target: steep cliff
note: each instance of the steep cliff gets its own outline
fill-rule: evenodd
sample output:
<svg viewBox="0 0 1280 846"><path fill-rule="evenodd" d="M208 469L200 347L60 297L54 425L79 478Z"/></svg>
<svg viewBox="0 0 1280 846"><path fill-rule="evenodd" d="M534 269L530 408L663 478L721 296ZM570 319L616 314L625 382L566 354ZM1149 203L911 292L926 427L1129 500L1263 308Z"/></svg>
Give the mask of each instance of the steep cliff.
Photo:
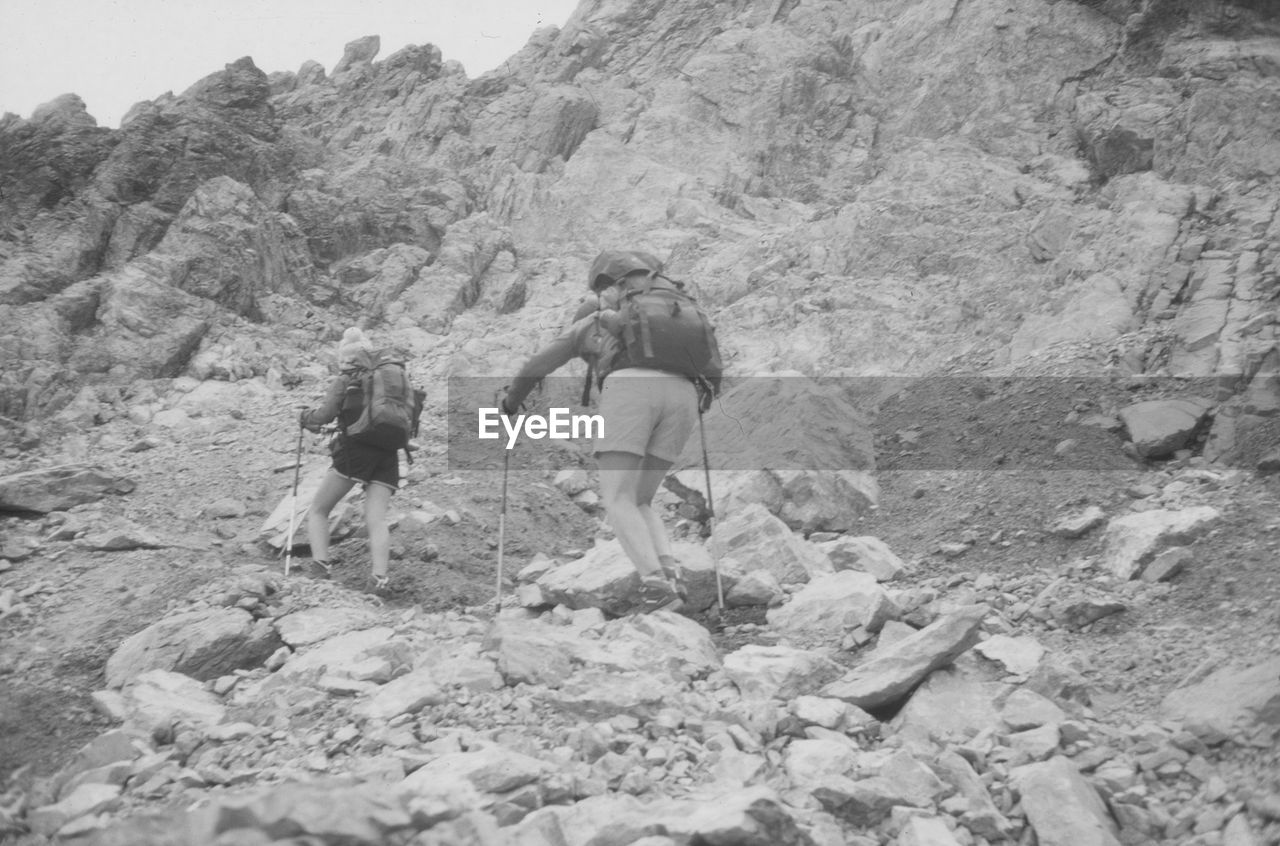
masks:
<svg viewBox="0 0 1280 846"><path fill-rule="evenodd" d="M379 62L377 37L355 40L330 73L317 64L267 76L245 57L181 94L135 107L118 131L98 129L74 96L0 124L4 196L0 201L1 414L17 420L45 417L68 403L79 385L178 375L197 350L306 309L322 322L275 336L249 371L291 370L298 351L354 313L415 349L431 375L503 372L535 345L578 299L584 266L600 247L635 244L668 257L672 275L690 280L718 316L736 373L794 370L816 375L897 374L1026 365L1049 348L1067 369L1216 377L1226 398L1275 363L1276 203L1280 21L1268 3L1065 2L757 0L585 1L562 29L542 29L501 69L471 81L433 45L407 48ZM186 308L192 326L156 335L110 321L114 300L149 284L216 304ZM87 372L105 330L148 350Z"/></svg>

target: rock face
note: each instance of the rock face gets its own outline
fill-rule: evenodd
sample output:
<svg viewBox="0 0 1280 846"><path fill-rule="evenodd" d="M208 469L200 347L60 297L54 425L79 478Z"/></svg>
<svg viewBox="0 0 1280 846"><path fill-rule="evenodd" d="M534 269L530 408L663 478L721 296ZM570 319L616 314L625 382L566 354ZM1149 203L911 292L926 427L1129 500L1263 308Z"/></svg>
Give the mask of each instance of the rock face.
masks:
<svg viewBox="0 0 1280 846"><path fill-rule="evenodd" d="M319 307L354 299L378 322L428 347L444 340L433 376L462 348L479 373L505 371L562 319L588 260L605 244L633 243L659 253L714 313L734 372L760 377L733 385L706 420L717 466L755 476L749 488L795 529L843 531L876 498L868 419L881 393L849 378L885 372L927 372L961 350L1008 363L1059 342L1114 343L1119 333L1160 321L1170 329L1135 366L1213 378L1242 401L1220 413L1214 442L1227 449L1231 427L1252 423L1269 391L1250 388L1276 341L1265 293L1277 259L1266 239L1274 224L1265 189L1249 194L1238 186L1277 176L1267 80L1273 34L1258 3L1234 5L1229 36L1210 13L1179 7L1157 26L1136 5L1072 2L1006 10L984 3L950 9L916 0L891 12L829 0L790 6L586 2L562 28L543 30L498 71L471 81L433 45L411 46L379 61L377 37L355 39L328 75L319 64L272 76L241 58L180 93L136 106L118 131L99 128L73 95L0 123L0 231L0 326L25 328L0 334L0 414L18 420L46 417L70 403L82 386L177 375L238 316L274 322L278 298ZM804 384L802 415L782 382ZM1007 249L990 249L1012 231L1029 233ZM96 355L107 335L120 338L104 361Z"/></svg>

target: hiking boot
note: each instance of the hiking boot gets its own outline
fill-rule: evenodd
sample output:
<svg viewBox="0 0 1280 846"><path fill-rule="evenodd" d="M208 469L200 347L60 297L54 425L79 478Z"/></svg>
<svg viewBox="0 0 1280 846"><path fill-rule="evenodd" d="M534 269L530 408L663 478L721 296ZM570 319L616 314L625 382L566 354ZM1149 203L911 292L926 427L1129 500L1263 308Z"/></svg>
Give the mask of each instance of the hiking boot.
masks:
<svg viewBox="0 0 1280 846"><path fill-rule="evenodd" d="M682 604L688 601L688 595L687 588L681 574L676 566L663 561L661 565L663 574L672 586Z"/></svg>
<svg viewBox="0 0 1280 846"><path fill-rule="evenodd" d="M637 613L649 613L661 610L677 610L684 605L675 587L664 577L657 576L642 579L638 595L638 601L635 609Z"/></svg>
<svg viewBox="0 0 1280 846"><path fill-rule="evenodd" d="M308 563L306 571L307 575L314 579L321 580L330 580L332 577L332 568L328 561L313 559Z"/></svg>
<svg viewBox="0 0 1280 846"><path fill-rule="evenodd" d="M388 596L393 592L390 586L390 579L388 575L371 575L369 593L382 597Z"/></svg>

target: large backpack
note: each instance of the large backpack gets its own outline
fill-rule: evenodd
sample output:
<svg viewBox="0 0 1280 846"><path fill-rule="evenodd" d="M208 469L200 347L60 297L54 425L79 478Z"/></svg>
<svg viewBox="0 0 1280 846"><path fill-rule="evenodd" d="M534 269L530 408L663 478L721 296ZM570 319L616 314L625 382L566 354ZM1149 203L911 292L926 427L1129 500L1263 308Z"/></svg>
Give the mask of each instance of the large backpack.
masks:
<svg viewBox="0 0 1280 846"><path fill-rule="evenodd" d="M362 354L348 384L345 409L360 408L358 417L344 427L345 434L354 440L375 447L390 450L404 449L410 461L409 442L418 432L425 392L410 385L405 367L405 356L396 350L385 349Z"/></svg>
<svg viewBox="0 0 1280 846"><path fill-rule="evenodd" d="M722 363L713 325L694 299L684 292L682 283L652 274L641 281L633 282L623 291L619 308L621 349L613 361L612 370L628 367L646 367L685 375L705 386L717 388L722 370ZM670 285L654 284L657 278L662 279Z"/></svg>

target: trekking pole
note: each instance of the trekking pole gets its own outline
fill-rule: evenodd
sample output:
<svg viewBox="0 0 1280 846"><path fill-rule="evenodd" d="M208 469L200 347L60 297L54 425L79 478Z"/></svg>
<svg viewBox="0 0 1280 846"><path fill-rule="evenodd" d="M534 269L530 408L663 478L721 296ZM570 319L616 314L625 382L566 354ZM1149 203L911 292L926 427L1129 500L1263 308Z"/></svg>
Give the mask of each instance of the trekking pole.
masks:
<svg viewBox="0 0 1280 846"><path fill-rule="evenodd" d="M504 450L503 471L500 502L500 509L498 525L498 551L495 602L495 618L501 609L501 603L504 559L505 541L505 519L507 508L508 479L510 458L510 450Z"/></svg>
<svg viewBox="0 0 1280 846"><path fill-rule="evenodd" d="M712 495L711 480L703 414L700 401L698 419L704 467L708 518L708 537L713 531L715 514ZM724 613L724 599L721 575L718 560L713 556L713 566L716 582L718 610L722 618Z"/></svg>
<svg viewBox="0 0 1280 846"><path fill-rule="evenodd" d="M304 431L300 425L295 456L295 472L290 507L290 517L285 548L286 555L285 559L284 574L287 578L290 572L294 535L296 527L297 504Z"/></svg>
<svg viewBox="0 0 1280 846"><path fill-rule="evenodd" d="M495 589L495 606L494 615L497 616L501 609L502 586L505 548L505 520L507 508L508 492L508 482L510 458L510 449L503 449L503 469L500 500L500 509L498 521L498 552ZM494 401L500 411L504 412L505 396L511 386L505 386L495 392Z"/></svg>

